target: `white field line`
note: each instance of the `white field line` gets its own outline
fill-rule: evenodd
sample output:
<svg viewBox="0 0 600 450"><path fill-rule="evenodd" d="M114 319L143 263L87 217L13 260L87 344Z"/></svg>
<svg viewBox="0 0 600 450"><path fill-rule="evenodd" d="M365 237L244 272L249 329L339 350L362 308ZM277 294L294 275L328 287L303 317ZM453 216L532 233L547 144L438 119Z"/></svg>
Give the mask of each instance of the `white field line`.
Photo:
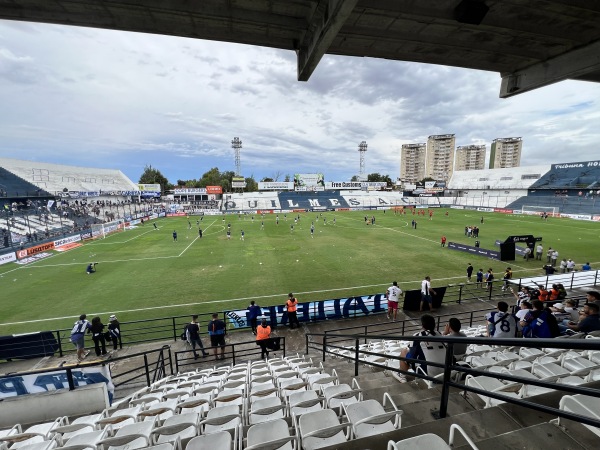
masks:
<svg viewBox="0 0 600 450"><path fill-rule="evenodd" d="M278 297L283 299L287 297L287 293L283 293L226 299L171 305L164 305L152 307L131 309L126 310L95 312L86 313L90 316L127 313L134 312L147 311L159 309L163 310L171 308L188 307L202 305L228 303L238 301L244 301L264 299ZM298 292L298 295L332 292L347 290L352 290L379 287L387 287L389 283L383 284L375 284L337 288ZM23 321L18 322L0 323L0 326L13 325L18 325L28 323L44 322L74 318L74 315L65 316ZM435 279L436 281L455 280L466 280L466 273L465 275ZM399 282L399 285L416 284L422 280L409 281ZM537 269L527 269L530 270L539 270Z"/></svg>

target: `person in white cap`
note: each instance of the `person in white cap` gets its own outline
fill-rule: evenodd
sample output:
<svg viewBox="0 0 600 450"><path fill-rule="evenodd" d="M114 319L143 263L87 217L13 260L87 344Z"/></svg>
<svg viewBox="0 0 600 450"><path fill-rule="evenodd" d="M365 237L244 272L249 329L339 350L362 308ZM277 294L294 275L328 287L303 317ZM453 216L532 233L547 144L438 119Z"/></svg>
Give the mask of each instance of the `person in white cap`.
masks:
<svg viewBox="0 0 600 450"><path fill-rule="evenodd" d="M113 350L117 350L118 346L122 346L120 327L120 323L117 319L116 315L112 315L109 317L108 332L109 336L113 344Z"/></svg>

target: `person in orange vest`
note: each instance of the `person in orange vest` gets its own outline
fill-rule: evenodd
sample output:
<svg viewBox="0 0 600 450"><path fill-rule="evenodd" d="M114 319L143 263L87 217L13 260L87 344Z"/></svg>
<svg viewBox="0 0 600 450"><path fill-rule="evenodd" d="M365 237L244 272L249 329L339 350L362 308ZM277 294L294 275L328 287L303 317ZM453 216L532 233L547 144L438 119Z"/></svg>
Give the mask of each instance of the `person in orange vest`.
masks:
<svg viewBox="0 0 600 450"><path fill-rule="evenodd" d="M267 319L263 317L261 323L256 330L256 344L261 347L261 359L265 359L265 357L268 359L269 352L267 348L267 345L270 338L271 331L271 327L267 323Z"/></svg>
<svg viewBox="0 0 600 450"><path fill-rule="evenodd" d="M289 293L288 298L285 305L288 317L290 329L293 329L295 324L299 329L300 325L297 316L297 306L298 302L296 298L294 297L292 293Z"/></svg>
<svg viewBox="0 0 600 450"><path fill-rule="evenodd" d="M549 292L546 288L546 287L540 284L538 284L539 294L538 300L539 300L543 302L548 301L549 297Z"/></svg>

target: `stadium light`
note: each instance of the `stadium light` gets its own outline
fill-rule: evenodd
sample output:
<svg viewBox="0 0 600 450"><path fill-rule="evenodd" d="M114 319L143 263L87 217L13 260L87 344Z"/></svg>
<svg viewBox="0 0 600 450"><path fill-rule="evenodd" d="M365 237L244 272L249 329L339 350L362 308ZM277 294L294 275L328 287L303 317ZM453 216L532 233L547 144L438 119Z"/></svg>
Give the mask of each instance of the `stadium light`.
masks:
<svg viewBox="0 0 600 450"><path fill-rule="evenodd" d="M241 176L241 168L240 155L240 151L242 147L242 142L238 137L234 137L234 138L231 142L233 148L235 153L235 160L236 176Z"/></svg>
<svg viewBox="0 0 600 450"><path fill-rule="evenodd" d="M366 141L362 141L359 145L360 160L359 179L360 181L364 181L366 179L365 174L365 162L364 155L367 150L368 145L367 145Z"/></svg>

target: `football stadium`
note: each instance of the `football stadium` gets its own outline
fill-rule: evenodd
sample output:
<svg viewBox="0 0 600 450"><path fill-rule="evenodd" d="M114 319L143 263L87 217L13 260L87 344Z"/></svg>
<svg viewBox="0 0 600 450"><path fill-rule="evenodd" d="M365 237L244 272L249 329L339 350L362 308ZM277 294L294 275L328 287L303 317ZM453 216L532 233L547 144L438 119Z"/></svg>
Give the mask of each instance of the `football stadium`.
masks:
<svg viewBox="0 0 600 450"><path fill-rule="evenodd" d="M250 191L238 173L224 185L166 187L132 180L119 168L84 167L0 157L0 450L85 449L263 449L540 448L596 449L600 438L600 254L600 160L579 161L559 160L552 164L495 168L447 171L447 157L439 153L423 164L435 166L431 179L409 173L404 159L397 183L331 179L327 173L295 173L290 181L263 181ZM139 30L128 22L138 6L112 11L121 20L111 24L101 10L87 17L58 0L59 10L26 8L18 18L10 8L0 7L1 18ZM357 14L357 2L339 1L315 8L325 23L315 47L327 52L355 55L363 46L346 48L335 39L343 21ZM221 33L187 36L285 48L276 34L262 40L251 34L280 20L241 8L242 3L212 10L225 15L210 25L244 16L254 24L245 37L224 38ZM502 96L546 85L536 68L520 66L506 50L504 65L485 65L503 74ZM453 21L476 29L489 11L485 1L452 2ZM188 6L178 3L149 9L158 19L148 32L167 34L168 13L182 13ZM582 48L551 56L573 66L570 78L596 79L578 67ZM298 50L299 79L308 78L320 58ZM425 59L429 62L470 67L456 45L449 60ZM579 9L565 2L542 2L562 5L546 13L555 20ZM369 56L399 59L383 47ZM503 31L522 38L523 24ZM507 12L492 12L496 20L515 19ZM310 2L293 2L296 16ZM492 36L500 25L486 24L484 30ZM402 146L409 154L423 144ZM453 134L429 137L443 141ZM463 154L476 155L475 145Z"/></svg>

